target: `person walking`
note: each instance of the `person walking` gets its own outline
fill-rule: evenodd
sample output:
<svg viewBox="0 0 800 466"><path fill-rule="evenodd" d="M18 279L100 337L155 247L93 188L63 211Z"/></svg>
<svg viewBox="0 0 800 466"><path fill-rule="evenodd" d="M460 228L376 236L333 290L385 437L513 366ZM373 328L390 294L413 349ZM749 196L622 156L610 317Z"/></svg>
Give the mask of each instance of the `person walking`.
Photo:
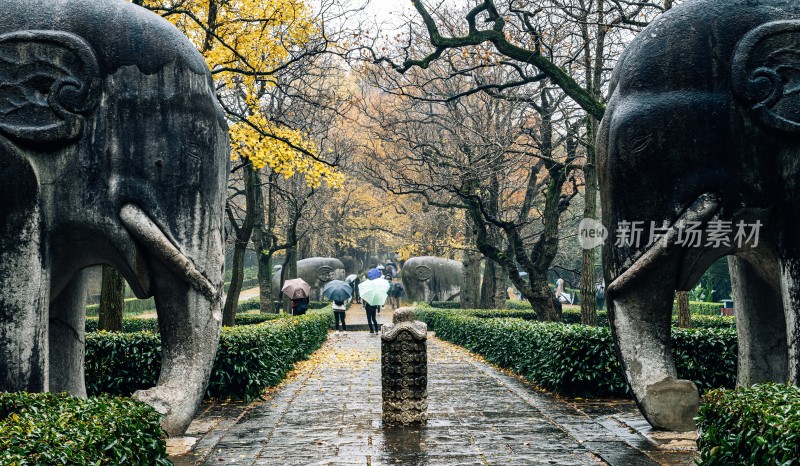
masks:
<svg viewBox="0 0 800 466"><path fill-rule="evenodd" d="M334 312L336 329L336 333L339 334L339 323L341 320L342 330L347 331L345 322L346 310L345 301L334 301L332 308Z"/></svg>
<svg viewBox="0 0 800 466"><path fill-rule="evenodd" d="M295 316L304 315L309 307L310 298L306 296L307 297L292 299L291 301L292 315Z"/></svg>
<svg viewBox="0 0 800 466"><path fill-rule="evenodd" d="M367 319L369 328L371 334L378 333L378 324L376 318L376 314L379 310L379 306L374 306L370 304L364 299L364 308L366 312Z"/></svg>
<svg viewBox="0 0 800 466"><path fill-rule="evenodd" d="M358 288L359 282L360 284L359 276L356 276L352 283L353 291L353 299L355 303L360 304L361 304L361 300Z"/></svg>

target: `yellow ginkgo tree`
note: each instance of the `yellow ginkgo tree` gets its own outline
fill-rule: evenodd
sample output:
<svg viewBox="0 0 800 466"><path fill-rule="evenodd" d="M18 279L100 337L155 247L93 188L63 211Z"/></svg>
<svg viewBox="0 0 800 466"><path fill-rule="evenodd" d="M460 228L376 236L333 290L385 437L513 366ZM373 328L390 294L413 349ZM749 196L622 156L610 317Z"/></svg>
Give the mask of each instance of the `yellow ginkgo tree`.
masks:
<svg viewBox="0 0 800 466"><path fill-rule="evenodd" d="M315 0L321 3L313 6L306 0L134 0L139 4L164 17L185 33L204 57L214 77L219 100L230 122L231 157L234 162L234 176L227 212L235 238L233 272L223 315L224 325L232 325L243 277L244 253L252 235L259 257L259 273L263 311L271 310L272 295L270 290L271 256L276 251L293 247L276 232L274 199L271 195L264 196L263 187L279 178L301 177L312 192L324 183L333 188L342 184L342 178L333 155L323 151L312 132L313 122L300 121L289 112L276 112L275 100L292 98L302 105L314 105L314 99L319 93L313 88L307 96L304 89L297 88L287 91L287 87L298 82L297 76L313 75L321 57L336 53L335 44L339 35L325 24L332 11L344 11L335 7L340 0ZM319 107L327 109L336 105L327 102Z"/></svg>

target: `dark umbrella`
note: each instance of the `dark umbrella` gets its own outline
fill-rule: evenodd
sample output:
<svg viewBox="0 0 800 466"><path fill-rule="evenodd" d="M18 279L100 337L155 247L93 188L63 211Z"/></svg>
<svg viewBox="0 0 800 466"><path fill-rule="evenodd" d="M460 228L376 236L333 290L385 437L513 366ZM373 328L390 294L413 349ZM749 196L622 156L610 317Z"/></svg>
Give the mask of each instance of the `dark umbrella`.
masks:
<svg viewBox="0 0 800 466"><path fill-rule="evenodd" d="M327 283L326 284L323 289L323 295L333 301L345 301L351 298L353 293L353 290L349 283L339 280L334 280Z"/></svg>

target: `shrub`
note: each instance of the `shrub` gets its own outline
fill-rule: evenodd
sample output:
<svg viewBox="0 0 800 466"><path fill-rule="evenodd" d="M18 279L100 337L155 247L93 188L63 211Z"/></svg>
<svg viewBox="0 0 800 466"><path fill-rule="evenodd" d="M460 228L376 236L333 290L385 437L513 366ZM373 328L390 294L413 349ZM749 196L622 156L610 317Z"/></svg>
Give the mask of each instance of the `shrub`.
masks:
<svg viewBox="0 0 800 466"><path fill-rule="evenodd" d="M429 306L434 308L441 309L459 309L461 305L459 302L451 301L434 301L429 303Z"/></svg>
<svg viewBox="0 0 800 466"><path fill-rule="evenodd" d="M135 400L104 397L81 399L64 394L38 393L0 393L0 465L68 465L72 466L120 464L133 465L172 465L167 458L163 432L160 426L160 415L152 408Z"/></svg>
<svg viewBox="0 0 800 466"><path fill-rule="evenodd" d="M332 313L328 310L318 310L302 316L281 318L269 317L267 321L260 324L223 328L206 395L221 398L250 399L257 396L267 387L277 384L293 366L296 361L306 358L325 341L332 319ZM127 334L123 333L98 332L86 334L86 383L89 394L107 393L127 396L137 390L155 385L160 370L161 356L160 337L156 334L145 332Z"/></svg>
<svg viewBox="0 0 800 466"><path fill-rule="evenodd" d="M157 318L127 318L123 320L123 333L147 332L158 333L158 323ZM240 314L235 317L236 325L252 325L283 317L285 315L273 314ZM85 329L86 333L98 331L98 327L99 321L98 317L89 316L86 318Z"/></svg>
<svg viewBox="0 0 800 466"><path fill-rule="evenodd" d="M436 331L438 337L462 346L485 357L492 362L522 375L547 389L569 395L602 396L627 394L627 388L615 352L609 328L534 322L509 318L481 318L482 310L466 311L419 309L417 315ZM736 332L731 329L673 329L673 352L679 377L693 380L701 390L712 387L731 387L735 384L736 348ZM504 311L508 314L522 311Z"/></svg>
<svg viewBox="0 0 800 466"><path fill-rule="evenodd" d="M236 311L237 314L253 310L260 310L260 299L257 297L242 301L237 304Z"/></svg>
<svg viewBox="0 0 800 466"><path fill-rule="evenodd" d="M228 328L224 329L206 395L219 398L251 399L260 395L266 387L277 385L297 361L305 359L326 340L332 317L332 311L317 311L300 316L274 320L262 324Z"/></svg>
<svg viewBox="0 0 800 466"><path fill-rule="evenodd" d="M155 311L155 306L153 297L141 300L136 298L128 298L124 300L124 308L122 312L132 314L140 314ZM86 307L87 315L93 316L97 316L99 311L99 304L91 304Z"/></svg>
<svg viewBox="0 0 800 466"><path fill-rule="evenodd" d="M158 333L158 329L157 318L125 318L123 321L123 333L146 332ZM99 321L98 317L94 316L87 316L85 326L85 332L94 332L98 331Z"/></svg>
<svg viewBox="0 0 800 466"><path fill-rule="evenodd" d="M710 316L720 316L720 310L722 307L722 303L692 301L691 301L690 302L690 314L693 316L701 315ZM677 303L673 303L673 314L677 315Z"/></svg>
<svg viewBox="0 0 800 466"><path fill-rule="evenodd" d="M506 310L500 309L485 309L471 310L451 309L451 311L466 315L483 318L519 318L524 320L537 321L537 315L529 306L515 306ZM692 328L735 328L735 317L698 315L691 318ZM580 311L571 309L562 311L563 322L567 324L581 324L581 315ZM597 326L608 327L609 325L608 315L606 311L597 311ZM436 311L437 309L430 306L422 305L417 307L417 313L423 313L429 311ZM673 326L677 327L677 317L673 317L672 321Z"/></svg>
<svg viewBox="0 0 800 466"><path fill-rule="evenodd" d="M747 464L800 465L800 388L778 384L764 384L735 390L714 390L707 393L703 398L697 420L700 432L698 444L702 464L712 466L743 465Z"/></svg>

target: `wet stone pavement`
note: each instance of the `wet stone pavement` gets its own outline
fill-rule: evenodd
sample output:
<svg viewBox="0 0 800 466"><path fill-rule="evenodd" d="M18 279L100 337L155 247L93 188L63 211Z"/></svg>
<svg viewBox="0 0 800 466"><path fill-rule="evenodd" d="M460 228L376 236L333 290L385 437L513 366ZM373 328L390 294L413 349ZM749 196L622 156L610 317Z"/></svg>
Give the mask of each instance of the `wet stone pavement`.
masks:
<svg viewBox="0 0 800 466"><path fill-rule="evenodd" d="M262 400L251 403L206 403L187 433L187 441L196 441L191 453L173 458L177 466L196 465L432 465L596 465L601 464L646 466L662 464L692 465L691 452L677 452L657 448L636 431L646 426L632 402L564 402L541 392L515 377L504 374L460 348L433 338L428 339L429 377L429 420L426 426L412 429L383 428L381 419L380 338L363 331L331 334L328 341L310 360L299 364L293 376Z"/></svg>

